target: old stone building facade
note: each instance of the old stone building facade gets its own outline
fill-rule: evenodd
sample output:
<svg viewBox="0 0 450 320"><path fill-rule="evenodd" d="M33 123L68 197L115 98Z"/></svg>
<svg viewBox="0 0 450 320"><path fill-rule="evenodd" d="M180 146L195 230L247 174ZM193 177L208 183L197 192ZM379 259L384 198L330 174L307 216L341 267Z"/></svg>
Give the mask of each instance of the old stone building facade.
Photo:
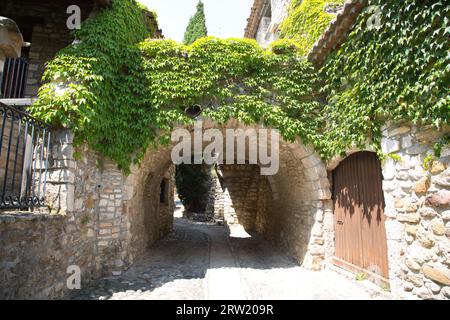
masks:
<svg viewBox="0 0 450 320"><path fill-rule="evenodd" d="M80 8L81 21L96 14L99 9L109 6L109 0L77 0L73 1L65 0L56 2L47 0L43 1L30 1L4 0L0 9L0 15L13 20L17 25L23 37L24 41L30 44L28 47L24 47L20 56L26 63L26 74L24 91L22 96L15 96L12 98L33 98L37 95L38 90L42 83L42 76L44 71L45 63L53 59L58 52L69 45L75 40L72 31L67 26L67 20L74 11L68 11L69 6L75 5ZM162 37L162 33L158 26L153 13L149 12L145 14L156 33L156 37Z"/></svg>
<svg viewBox="0 0 450 320"><path fill-rule="evenodd" d="M255 38L261 46L266 47L279 37L279 24L286 18L291 0L258 0L254 2L245 32L245 37L250 38Z"/></svg>
<svg viewBox="0 0 450 320"><path fill-rule="evenodd" d="M77 264L82 269L84 282L105 274L118 274L152 243L172 230L173 192L169 192L167 202L160 198L161 182L167 181L169 190L173 190L173 166L170 161L170 149L149 150L141 166L135 166L129 176L125 176L112 162L105 160L99 166L94 155L84 147L82 159L75 159L71 133L61 132L55 135L52 152L52 168L49 175L48 204L53 216L47 212L28 214L5 213L0 216L2 235L2 296L6 298L61 297L65 294L66 267ZM401 161L387 160L383 167L383 186L386 202L386 229L389 258L391 289L401 296L416 295L422 298L446 298L448 294L448 209L449 149L444 150L441 159L435 161L428 172L423 169L423 159L430 151L430 142L442 134L431 130L420 131L409 125L386 127L384 145L402 157ZM248 230L256 230L284 248L302 264L316 270L325 267L333 255L334 243L333 206L326 165L312 150L299 143L282 144L280 172L271 178L258 175L258 168L250 165L231 165L223 168L223 175L230 177L225 183L231 203L223 203L224 213L231 224L238 223ZM245 183L231 176L247 176ZM338 160L327 165L329 171L337 164ZM241 197L246 189L249 197Z"/></svg>
<svg viewBox="0 0 450 320"><path fill-rule="evenodd" d="M450 207L449 187L450 171L450 150L447 144L439 158L427 163L434 153L433 147L442 137L450 132L450 128L446 126L440 130L401 122L387 124L383 130L382 151L393 156L382 163L383 180L382 184L385 207L384 211L389 273L389 286L396 297L430 299L449 299L450 281L450 266L449 262L450 246L448 214ZM320 67L332 51L344 42L358 15L368 2L367 1L347 1L325 32L318 40L308 55L309 60ZM245 36L256 39L263 47L279 37L277 26L284 14L269 16L267 6L287 8L285 1L261 1L255 0L247 26ZM345 159L337 158L326 163L328 177L331 178L333 171ZM330 238L330 243L335 243L333 220L324 235ZM348 155L354 154L362 150L349 150ZM333 213L333 205L328 209ZM329 185L333 185L332 178ZM332 248L330 255L334 254Z"/></svg>
<svg viewBox="0 0 450 320"><path fill-rule="evenodd" d="M46 194L47 207L37 212L1 212L0 217L0 298L63 298L69 291L66 285L68 266L80 266L83 285L102 275L120 274L149 246L172 231L174 204L174 166L171 159L172 145L148 149L139 165L132 165L130 175L124 174L112 160L102 158L84 146L74 147L71 131L53 132L49 161L48 186ZM393 156L381 163L388 267L390 290L399 298L450 299L450 148L445 146L439 158L430 161L434 143L450 131L448 127L438 130L406 123L389 123L383 130L382 149ZM246 230L260 233L294 257L298 263L313 270L320 270L332 264L335 253L335 237L336 223L333 199L333 172L347 158L337 158L327 162L323 161L313 148L298 140L293 143L280 141L280 169L275 176L261 176L259 165L241 164L219 166L214 188L214 202L209 204L216 220L223 219L229 226L240 225ZM285 14L289 1L263 1L255 0L246 36L256 38L264 47L277 37L277 29ZM345 40L345 33L340 26L352 24L362 6L359 1L352 1L331 25L329 30L316 44L308 57L315 63L320 64L337 44ZM54 26L44 21L42 25L33 26L34 39L49 39L41 34L50 35ZM248 128L235 121L230 121L225 128ZM51 52L33 55L33 46L29 56L37 61ZM32 94L38 84L31 79L27 91ZM348 150L348 156L365 150L358 150ZM214 123L208 123L207 127L224 128ZM35 71L30 76L39 75L42 71L39 67Z"/></svg>
<svg viewBox="0 0 450 320"><path fill-rule="evenodd" d="M125 176L112 161L105 160L98 163L95 155L85 148L78 151L84 155L82 159L75 159L72 135L68 132L61 132L54 135L47 197L52 216L45 212L41 214L2 214L0 218L2 229L8 236L2 238L2 256L1 273L4 278L0 292L4 298L61 297L68 291L65 285L66 268L72 264L81 267L84 283L103 274L118 274L152 243L166 234L171 230L173 207L173 165L170 158L170 148L148 151L140 166L133 166L130 176ZM228 167L226 175L231 176L247 171L254 180L248 191L249 198L236 197L233 187L230 193L236 218L247 227L261 232L286 249L301 263L311 268L321 269L332 245L324 234L330 223L330 193L324 165L312 149L306 148L300 143L283 144L281 148L281 168L279 174L271 181L260 182L261 176L255 175L257 167L241 165ZM168 182L168 203L161 203L160 187L163 180ZM238 122L226 127L242 127ZM37 278L46 278L46 281L36 282ZM300 182L292 187L292 180ZM241 203L251 199L251 203ZM52 273L52 278L45 277Z"/></svg>
<svg viewBox="0 0 450 320"><path fill-rule="evenodd" d="M45 63L53 58L59 50L67 46L73 41L73 37L66 26L66 22L68 15L66 12L69 2L65 1L52 2L42 1L38 5L25 1L16 1L6 0L2 5L0 12L0 16L8 17L16 22L22 34L25 41L31 44L30 47L22 49L22 57L27 60L28 67L24 97L35 97L40 86ZM94 5L94 1L73 1L69 4L76 4L80 6L83 21L89 14L93 11Z"/></svg>

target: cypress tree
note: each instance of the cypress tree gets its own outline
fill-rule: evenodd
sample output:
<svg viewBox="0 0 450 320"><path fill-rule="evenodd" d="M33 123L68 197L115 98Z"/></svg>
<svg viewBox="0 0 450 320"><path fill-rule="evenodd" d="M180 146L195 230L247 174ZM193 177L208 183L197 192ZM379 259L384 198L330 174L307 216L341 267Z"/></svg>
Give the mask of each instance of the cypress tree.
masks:
<svg viewBox="0 0 450 320"><path fill-rule="evenodd" d="M205 19L204 8L204 3L200 0L197 5L197 10L195 14L191 17L188 25L185 32L184 37L184 41L183 39L184 44L189 45L196 41L199 38L207 36L207 31Z"/></svg>

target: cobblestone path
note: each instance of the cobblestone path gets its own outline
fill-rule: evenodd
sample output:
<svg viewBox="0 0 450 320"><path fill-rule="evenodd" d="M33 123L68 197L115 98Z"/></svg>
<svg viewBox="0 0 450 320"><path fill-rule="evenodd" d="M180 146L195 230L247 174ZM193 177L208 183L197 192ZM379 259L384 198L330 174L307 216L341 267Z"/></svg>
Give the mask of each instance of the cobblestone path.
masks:
<svg viewBox="0 0 450 320"><path fill-rule="evenodd" d="M222 226L189 222L180 218L175 218L174 231L167 237L159 241L136 261L132 266L121 275L103 278L72 295L70 299L150 299L154 300L161 299L385 299L388 294L331 270L312 272L297 265L295 261L257 235L244 238L233 237L228 228ZM236 233L242 235L241 229Z"/></svg>

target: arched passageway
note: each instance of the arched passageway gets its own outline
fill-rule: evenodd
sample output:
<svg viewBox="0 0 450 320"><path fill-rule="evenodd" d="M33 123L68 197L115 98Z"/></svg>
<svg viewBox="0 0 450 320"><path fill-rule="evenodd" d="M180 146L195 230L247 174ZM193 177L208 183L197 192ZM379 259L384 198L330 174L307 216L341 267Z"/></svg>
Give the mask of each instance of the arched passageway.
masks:
<svg viewBox="0 0 450 320"><path fill-rule="evenodd" d="M135 167L126 182L127 194L123 203L129 235L125 250L133 264L129 269L118 275L101 279L96 284L77 293L74 299L337 299L367 299L380 298L380 292L367 292L366 288L331 270L312 272L323 267L327 258L331 258L333 251L333 215L330 204L329 184L324 165L314 153L298 143L288 143L280 141L280 170L273 176L261 176L261 166L247 163L218 165L219 184L222 194L214 205L226 224L197 223L181 218L173 219L174 201L173 196L175 167L171 158L171 146L147 152L140 168Z"/></svg>
<svg viewBox="0 0 450 320"><path fill-rule="evenodd" d="M281 140L279 144L279 170L275 175L261 176L261 166L247 163L219 165L220 185L223 196L215 205L216 215L221 215L229 227L240 225L247 231L257 232L276 245L281 247L300 264L313 269L321 269L333 250L332 215L330 204L330 188L325 167L318 155L298 141L292 144ZM149 150L143 159L140 167L135 167L126 181L129 197L124 202L124 210L127 214L128 240L128 257L131 261L157 240L171 231L173 214L174 165L171 158L172 145L153 150ZM161 202L161 183L166 183L169 198L167 203ZM225 128L244 129L249 128L234 121L227 124ZM223 128L209 122L204 128Z"/></svg>
<svg viewBox="0 0 450 320"><path fill-rule="evenodd" d="M111 253L111 262L115 264L112 274L80 292L76 298L135 299L301 299L372 298L354 282L344 279L328 268L319 272L310 272L324 267L334 255L334 242L333 215L330 185L325 166L315 152L298 141L291 143L279 140L279 169L272 175L261 175L264 166L260 163L251 163L249 155L239 159L238 154L233 154L233 164L217 164L219 197L214 199L214 219L223 220L224 224L194 222L183 218L174 218L175 165L172 160L172 151L176 149L175 144L148 150L139 166L132 167L130 175L125 177L119 172L112 172L117 167L110 164L105 169L114 179L113 183L121 187L114 196L121 207L112 223L121 223L123 231L117 241L109 243L100 254ZM238 123L227 123L225 128L247 129ZM217 128L220 132L224 127L208 123L203 128ZM111 198L110 192L115 190L105 188L103 197ZM107 222L100 219L99 226ZM193 135L190 127L187 136ZM110 219L110 215L106 213L105 218Z"/></svg>

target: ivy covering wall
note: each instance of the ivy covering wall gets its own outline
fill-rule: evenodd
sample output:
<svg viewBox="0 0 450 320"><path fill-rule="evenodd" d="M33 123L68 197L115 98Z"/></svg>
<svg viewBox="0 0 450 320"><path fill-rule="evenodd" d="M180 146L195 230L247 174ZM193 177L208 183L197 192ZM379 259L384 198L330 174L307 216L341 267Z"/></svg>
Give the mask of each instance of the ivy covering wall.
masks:
<svg viewBox="0 0 450 320"><path fill-rule="evenodd" d="M293 0L290 5L289 9L289 13L286 19L280 24L280 34L281 38L290 39L294 40L298 43L301 53L306 55L320 36L326 29L329 25L331 21L335 16L334 12L344 3L344 0Z"/></svg>
<svg viewBox="0 0 450 320"><path fill-rule="evenodd" d="M445 1L385 0L370 0L369 4L359 16L354 28L341 48L331 55L320 72L320 76L325 82L323 92L328 97L322 113L324 128L320 149L325 158L342 152L352 146L362 147L369 140L375 148L379 148L380 128L387 120L410 121L418 125L431 124L438 128L450 124L450 54L450 6Z"/></svg>
<svg viewBox="0 0 450 320"><path fill-rule="evenodd" d="M71 45L61 51L56 58L47 64L43 78L46 83L40 89L37 102L30 108L30 112L53 126L69 128L74 131L77 143L86 142L102 155L115 159L119 164L126 165L134 152L147 143L149 133L148 122L151 117L150 110L143 107L141 94L146 88L145 80L138 72L141 65L141 52L136 44L152 35L141 6L133 0L113 0L111 8L100 10L94 18L90 18L83 22L81 29L73 31L78 43Z"/></svg>
<svg viewBox="0 0 450 320"><path fill-rule="evenodd" d="M203 38L188 46L168 40L142 40L152 36L141 10L134 0L112 0L112 8L103 10L94 18L89 18L75 34L80 43L65 48L46 68L44 79L47 83L41 88L38 101L29 110L36 116L53 125L69 128L75 132L77 143L86 142L101 155L114 159L126 172L132 162L138 162L150 145L167 142L173 127L193 122L184 113L185 108L199 103L205 109L204 116L220 122L233 118L248 123L261 123L279 130L284 139L292 140L299 136L305 144L312 144L325 159L343 153L352 146L363 147L368 140L375 148L379 148L380 128L386 120L408 120L418 123L430 123L438 127L449 123L449 7L440 1L417 2L413 0L397 1L371 0L370 4L381 11L381 23L375 29L367 27L367 21L373 14L373 7L368 7L359 17L355 28L341 48L331 55L322 69L318 71L303 57L309 42L283 40L276 42L267 50L260 48L254 40Z"/></svg>
<svg viewBox="0 0 450 320"><path fill-rule="evenodd" d="M185 115L184 110L191 105L200 104L205 108L204 115L223 123L232 117L247 123L263 123L280 129L283 136L288 140L300 136L306 141L312 141L317 124L316 75L312 65L301 56L296 45L288 41L275 43L268 52L260 48L254 40L242 39L231 39L225 40L208 37L200 39L189 47L169 40L155 40L139 41L151 36L144 24L142 10L133 0L114 0L110 9L103 10L94 18L87 20L75 34L81 43L69 47L61 52L46 68L44 79L47 83L40 89L38 101L30 108L32 114L55 126L61 126L74 130L77 143L86 142L101 155L114 159L126 172L132 162L138 162L150 145L168 141L173 127L194 121Z"/></svg>
<svg viewBox="0 0 450 320"><path fill-rule="evenodd" d="M145 99L147 104L152 106L153 113L159 118L158 127L170 131L174 123L187 123L192 121L184 115L185 108L198 103L205 109L203 115L223 124L232 117L247 124L262 123L279 129L284 138L293 139L298 135L309 142L314 138L319 103L314 99L318 89L316 74L311 64L298 53L298 48L289 41L276 42L266 51L257 45L254 40L244 39L218 39L211 36L197 40L192 46L186 46L173 41L161 40L150 40L141 44L144 60L144 70L149 86Z"/></svg>

